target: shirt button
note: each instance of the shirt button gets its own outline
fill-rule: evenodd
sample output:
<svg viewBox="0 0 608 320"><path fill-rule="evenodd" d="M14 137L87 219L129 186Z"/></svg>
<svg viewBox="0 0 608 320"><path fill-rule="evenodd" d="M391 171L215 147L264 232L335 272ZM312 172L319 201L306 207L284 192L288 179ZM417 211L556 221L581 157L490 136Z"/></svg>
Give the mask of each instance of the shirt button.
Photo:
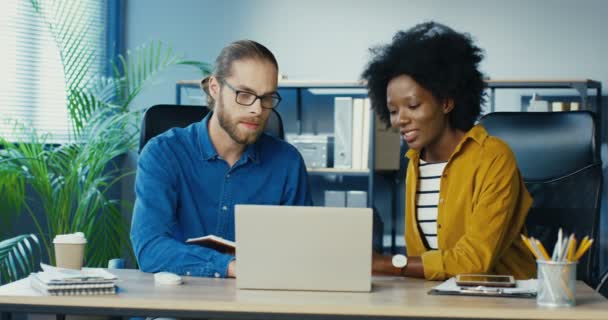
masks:
<svg viewBox="0 0 608 320"><path fill-rule="evenodd" d="M441 224L438 223L437 226L438 229L441 229Z"/></svg>
<svg viewBox="0 0 608 320"><path fill-rule="evenodd" d="M186 273L187 276L190 276L191 274L190 270L189 272L188 270Z"/></svg>
<svg viewBox="0 0 608 320"><path fill-rule="evenodd" d="M220 276L220 275L217 271L214 275L215 278L219 278Z"/></svg>
<svg viewBox="0 0 608 320"><path fill-rule="evenodd" d="M223 206L222 209L223 211L227 211L228 209L228 207L227 206Z"/></svg>
<svg viewBox="0 0 608 320"><path fill-rule="evenodd" d="M230 174L228 174L227 173L226 178L230 178Z"/></svg>
<svg viewBox="0 0 608 320"><path fill-rule="evenodd" d="M442 199L439 199L439 203L444 203L444 198L440 198Z"/></svg>

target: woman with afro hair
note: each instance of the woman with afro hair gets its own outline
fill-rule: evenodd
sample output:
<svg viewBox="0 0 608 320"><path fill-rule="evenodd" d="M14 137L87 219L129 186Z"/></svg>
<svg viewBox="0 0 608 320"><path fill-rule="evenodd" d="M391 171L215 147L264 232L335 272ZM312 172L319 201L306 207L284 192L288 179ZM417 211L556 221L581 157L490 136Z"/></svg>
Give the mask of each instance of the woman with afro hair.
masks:
<svg viewBox="0 0 608 320"><path fill-rule="evenodd" d="M409 149L406 155L409 159L406 177L405 210L405 242L408 256L385 256L374 253L372 269L374 273L426 278L430 280L442 280L458 274L482 273L512 275L519 279L533 278L536 271L533 257L519 236L526 233L524 222L533 201L524 184L513 153L506 143L488 134L482 125L477 124L485 98L483 75L477 68L483 57L482 50L474 44L470 36L435 22L427 22L397 33L390 44L372 49L373 58L361 76L366 81L372 108L383 122L398 129Z"/></svg>

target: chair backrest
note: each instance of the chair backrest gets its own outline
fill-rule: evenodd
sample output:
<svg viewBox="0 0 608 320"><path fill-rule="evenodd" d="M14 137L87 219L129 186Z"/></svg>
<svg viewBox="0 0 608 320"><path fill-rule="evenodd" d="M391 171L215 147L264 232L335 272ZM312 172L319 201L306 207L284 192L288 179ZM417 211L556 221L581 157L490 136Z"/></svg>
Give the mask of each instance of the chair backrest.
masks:
<svg viewBox="0 0 608 320"><path fill-rule="evenodd" d="M174 127L180 127L184 128L193 123L201 121L211 110L204 106L184 105L156 105L149 108L145 113L142 123L139 151L141 151L147 142L152 138ZM281 117L277 111L273 108L266 125L265 132L280 139L284 139L284 130Z"/></svg>
<svg viewBox="0 0 608 320"><path fill-rule="evenodd" d="M503 140L510 146L515 155L525 183L534 200L526 224L529 234L540 240L551 253L557 237L557 232L560 227L568 234L574 232L580 241L583 235L591 236L595 243L591 250L579 263L577 271L579 279L593 286L597 283L599 268L597 256L600 200L602 183L601 162L599 152L597 130L593 113L585 111L573 112L497 112L486 115L480 121L490 134Z"/></svg>

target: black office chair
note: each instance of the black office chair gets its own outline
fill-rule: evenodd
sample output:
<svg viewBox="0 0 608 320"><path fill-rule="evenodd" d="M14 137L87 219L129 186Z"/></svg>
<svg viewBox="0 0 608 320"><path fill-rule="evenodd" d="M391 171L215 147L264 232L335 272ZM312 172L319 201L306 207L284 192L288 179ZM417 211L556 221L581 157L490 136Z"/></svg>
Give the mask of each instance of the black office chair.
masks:
<svg viewBox="0 0 608 320"><path fill-rule="evenodd" d="M139 152L141 152L148 141L152 138L174 127L180 127L184 128L193 123L201 121L210 111L207 107L194 105L156 105L149 108L145 113L142 123L140 138ZM284 140L284 130L281 115L273 108L266 125L265 132L280 139ZM121 269L125 267L125 259L121 258L115 258L108 261L108 268L113 269Z"/></svg>
<svg viewBox="0 0 608 320"><path fill-rule="evenodd" d="M589 235L595 242L590 251L580 261L577 268L577 278L594 287L599 281L598 240L600 199L602 184L602 169L599 150L597 129L593 113L585 111L568 112L497 112L486 115L480 121L491 135L496 136L508 143L515 155L526 185L534 200L526 224L529 234L539 239L550 253L557 238L557 232L560 227L568 234L574 232L580 240L583 235Z"/></svg>
<svg viewBox="0 0 608 320"><path fill-rule="evenodd" d="M149 108L145 113L142 123L139 151L141 151L147 142L152 138L174 127L186 127L191 124L202 120L211 110L204 106L182 105L156 105ZM273 108L266 126L265 132L280 139L284 140L284 130L282 120L278 112Z"/></svg>

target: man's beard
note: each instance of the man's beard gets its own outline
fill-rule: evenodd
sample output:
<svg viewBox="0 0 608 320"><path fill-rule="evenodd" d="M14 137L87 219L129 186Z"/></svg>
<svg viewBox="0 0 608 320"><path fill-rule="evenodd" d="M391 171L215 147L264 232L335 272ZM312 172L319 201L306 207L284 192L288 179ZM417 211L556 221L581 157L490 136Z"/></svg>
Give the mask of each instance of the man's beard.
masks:
<svg viewBox="0 0 608 320"><path fill-rule="evenodd" d="M257 131L249 133L243 133L238 127L238 123L227 114L225 112L223 101L223 97L220 96L219 100L216 101L215 110L220 125L227 134L236 142L242 145L247 145L255 143L260 135L263 131L265 125L266 124L257 119L252 121L259 122L259 126Z"/></svg>

